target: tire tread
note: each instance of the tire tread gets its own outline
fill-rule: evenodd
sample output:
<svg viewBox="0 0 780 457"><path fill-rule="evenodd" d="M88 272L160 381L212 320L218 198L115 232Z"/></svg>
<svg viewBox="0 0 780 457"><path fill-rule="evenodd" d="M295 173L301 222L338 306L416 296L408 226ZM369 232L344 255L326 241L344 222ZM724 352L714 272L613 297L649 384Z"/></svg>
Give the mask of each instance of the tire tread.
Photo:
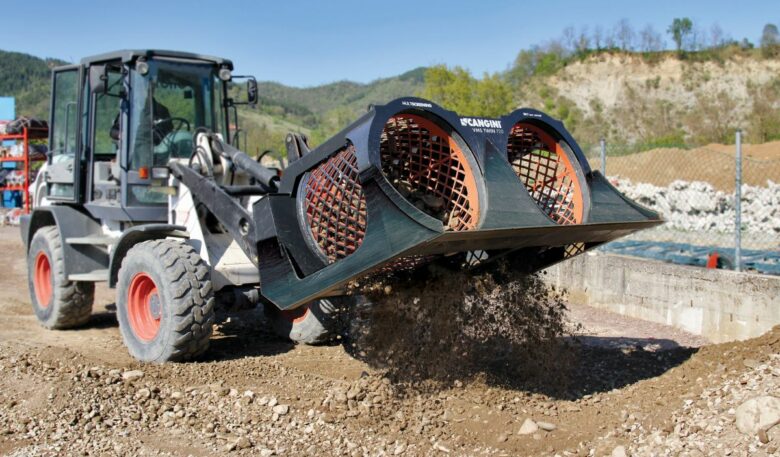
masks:
<svg viewBox="0 0 780 457"><path fill-rule="evenodd" d="M214 301L208 267L191 245L176 240L166 239L159 239L139 243L130 250L125 259L137 254L142 250L149 251L160 261L172 298L170 305L173 320L168 327L172 333L169 345L158 362L173 361L186 361L198 356L206 351L213 331L214 313Z"/></svg>
<svg viewBox="0 0 780 457"><path fill-rule="evenodd" d="M54 314L49 322L41 323L48 328L55 329L68 329L78 327L86 323L90 319L94 301L95 284L91 282L72 281L65 279L65 262L62 241L57 226L47 226L41 228L35 233L35 237L41 237L45 238L51 252L52 275L59 277L59 281L54 281L53 302L49 305L54 307Z"/></svg>

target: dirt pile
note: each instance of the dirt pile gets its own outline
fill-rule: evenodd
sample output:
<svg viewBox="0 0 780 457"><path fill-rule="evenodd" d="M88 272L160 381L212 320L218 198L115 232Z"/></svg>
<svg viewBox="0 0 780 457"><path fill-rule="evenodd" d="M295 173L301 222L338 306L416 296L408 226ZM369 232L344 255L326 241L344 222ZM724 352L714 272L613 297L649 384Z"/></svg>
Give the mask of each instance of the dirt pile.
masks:
<svg viewBox="0 0 780 457"><path fill-rule="evenodd" d="M629 456L697 456L714 455L737 456L767 456L780 455L780 426L776 425L754 433L743 433L737 425L741 405L750 400L775 397L780 403L780 325L761 337L752 340L714 345L704 347L679 367L672 368L660 376L633 384L622 391L623 402L614 405L620 421L605 428L603 432L589 441L588 447L594 450L591 455L609 455L611 449L621 445ZM780 417L780 409L773 413Z"/></svg>
<svg viewBox="0 0 780 457"><path fill-rule="evenodd" d="M703 387L700 392L682 399L681 405L664 425L646 427L639 421L628 421L628 426L631 450L637 455L710 455L714 454L764 456L777 455L780 448L780 425L774 425L746 433L737 426L741 406L751 399L775 398L774 403L780 403L780 326L763 337L745 343L721 345L718 352L716 347L706 348L701 359L711 370L689 380ZM774 409L775 419L779 416L780 410Z"/></svg>
<svg viewBox="0 0 780 457"><path fill-rule="evenodd" d="M313 401L301 401L302 390L292 396L279 393L279 387L265 386L262 391L240 387L234 377L241 372L254 372L251 360L228 362L222 369L223 377L214 376L214 366L194 364L185 367L144 365L131 370L103 365L89 366L80 355L64 351L18 352L3 344L0 348L0 369L4 374L0 396L0 448L4 455L211 455L231 454L254 455L363 455L370 449L396 448L397 444L385 435L359 429L350 431L341 419L335 418ZM284 370L273 374L283 378ZM35 391L29 392L29 386L36 386Z"/></svg>
<svg viewBox="0 0 780 457"><path fill-rule="evenodd" d="M701 181L711 184L716 190L732 194L735 187L735 145L725 145L711 144L691 149L669 148L660 148L623 156L608 156L606 166L607 176L626 178L636 183L647 183L662 187L666 187L679 180L688 182ZM752 145L748 144L743 145L742 183L755 187L766 187L768 179L776 182L780 173L780 142L776 141L768 143Z"/></svg>

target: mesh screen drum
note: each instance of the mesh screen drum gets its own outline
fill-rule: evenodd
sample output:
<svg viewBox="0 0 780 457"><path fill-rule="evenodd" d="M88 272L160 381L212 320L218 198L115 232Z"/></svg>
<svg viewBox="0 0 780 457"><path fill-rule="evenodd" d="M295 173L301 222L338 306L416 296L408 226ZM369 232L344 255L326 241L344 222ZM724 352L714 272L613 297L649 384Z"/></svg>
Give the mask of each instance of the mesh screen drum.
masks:
<svg viewBox="0 0 780 457"><path fill-rule="evenodd" d="M507 148L509 161L531 196L541 210L557 223L562 225L583 223L584 214L583 192L577 168L580 164L558 142L537 126L521 122L514 125L510 133Z"/></svg>
<svg viewBox="0 0 780 457"><path fill-rule="evenodd" d="M459 231L475 229L479 221L479 202L476 179L466 156L454 138L438 125L430 120L420 116L409 114L397 114L388 120L381 135L380 144L380 153L384 175L403 197L423 212L442 221L447 231Z"/></svg>
<svg viewBox="0 0 780 457"><path fill-rule="evenodd" d="M348 256L359 248L364 238L366 226L366 200L358 179L358 172L354 146L350 145L314 169L309 175L304 187L303 209L312 239L331 263L337 260Z"/></svg>

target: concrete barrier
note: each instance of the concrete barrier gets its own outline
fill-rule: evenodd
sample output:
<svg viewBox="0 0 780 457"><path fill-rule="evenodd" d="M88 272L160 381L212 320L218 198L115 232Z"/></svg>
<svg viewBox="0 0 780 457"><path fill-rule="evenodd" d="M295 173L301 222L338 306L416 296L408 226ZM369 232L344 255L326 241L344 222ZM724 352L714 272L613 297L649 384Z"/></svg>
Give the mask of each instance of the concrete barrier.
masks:
<svg viewBox="0 0 780 457"><path fill-rule="evenodd" d="M569 290L571 302L579 302L636 318L671 325L695 334L701 335L716 343L753 338L780 324L780 277L685 266L643 259L596 252L590 252L560 263L544 271L547 283Z"/></svg>

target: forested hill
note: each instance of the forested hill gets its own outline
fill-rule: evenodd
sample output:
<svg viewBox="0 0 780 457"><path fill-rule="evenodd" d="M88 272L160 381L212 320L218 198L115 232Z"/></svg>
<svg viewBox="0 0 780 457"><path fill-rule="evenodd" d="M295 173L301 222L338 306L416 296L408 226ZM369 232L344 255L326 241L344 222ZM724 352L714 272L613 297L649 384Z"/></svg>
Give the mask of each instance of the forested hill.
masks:
<svg viewBox="0 0 780 457"><path fill-rule="evenodd" d="M56 59L43 59L25 54L0 50L0 96L16 96L17 112L21 114L47 118L48 108L48 98L51 72L51 68L67 63Z"/></svg>
<svg viewBox="0 0 780 457"><path fill-rule="evenodd" d="M279 149L282 145L282 138L289 130L303 132L311 136L314 142L319 142L332 132L351 122L371 104L384 103L398 97L414 95L421 91L424 83L425 68L418 68L398 76L380 79L366 84L344 81L306 88L289 87L275 82L259 82L260 103L256 109L240 109L242 130L247 133L252 150L270 148ZM17 114L47 118L51 68L67 63L56 59L45 59L25 54L0 50L0 96L12 96L17 98ZM263 75L256 75L261 81Z"/></svg>

